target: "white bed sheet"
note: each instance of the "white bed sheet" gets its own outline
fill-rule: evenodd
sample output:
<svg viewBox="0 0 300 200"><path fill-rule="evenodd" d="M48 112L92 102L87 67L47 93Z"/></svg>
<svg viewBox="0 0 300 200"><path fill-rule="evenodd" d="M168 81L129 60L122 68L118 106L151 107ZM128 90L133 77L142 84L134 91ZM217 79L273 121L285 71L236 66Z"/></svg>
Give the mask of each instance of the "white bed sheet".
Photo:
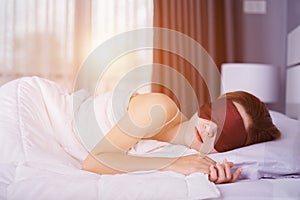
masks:
<svg viewBox="0 0 300 200"><path fill-rule="evenodd" d="M243 199L244 200L300 200L300 178L281 178L279 179L271 179L249 180L244 180L229 184L222 184L217 186L221 192L221 197L215 199L222 200L239 200Z"/></svg>

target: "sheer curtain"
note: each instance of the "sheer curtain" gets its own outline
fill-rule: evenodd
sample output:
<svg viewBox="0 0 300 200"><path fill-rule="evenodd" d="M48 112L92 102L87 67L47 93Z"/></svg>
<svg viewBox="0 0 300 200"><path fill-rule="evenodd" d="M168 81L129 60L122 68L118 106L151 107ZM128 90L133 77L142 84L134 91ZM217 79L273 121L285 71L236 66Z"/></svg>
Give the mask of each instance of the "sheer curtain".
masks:
<svg viewBox="0 0 300 200"><path fill-rule="evenodd" d="M92 10L91 19L91 49L93 50L98 47L103 43L117 35L138 29L140 29L153 26L153 0L92 0L91 3ZM128 73L135 68L146 63L152 63L153 51L148 49L139 49L125 55L120 55L113 60L109 66L100 66L98 67L107 67L105 73L100 77L95 77L95 73L92 71L81 80L82 85L88 85L92 81L99 81L101 86L97 88L97 92L104 92L112 90L126 75ZM152 69L142 70L125 83L128 85L134 85L142 79L151 81L151 77ZM103 52L108 56L112 55L115 53L113 49L108 50L110 51ZM148 39L152 41L153 40L152 35L149 35ZM123 43L119 46L129 45L130 44ZM150 91L150 87L146 90ZM99 61L99 65L100 65L101 61ZM89 88L92 90L95 88Z"/></svg>
<svg viewBox="0 0 300 200"><path fill-rule="evenodd" d="M0 0L0 78L1 84L21 76L29 76L36 75L55 80L70 87L70 79L72 78L74 66L74 34L75 20L74 16L75 10L75 1L71 0L62 1L56 0Z"/></svg>
<svg viewBox="0 0 300 200"><path fill-rule="evenodd" d="M71 90L76 79L76 74L84 61L93 50L103 42L117 34L139 28L150 27L153 25L153 0L87 0L83 1L71 0L0 0L0 85L10 80L23 76L29 76L36 75L54 80L64 85ZM152 62L152 51L138 51L138 52L123 56L115 60L110 70L105 77L105 85L100 91L106 91L112 89L115 83L129 70L143 62ZM151 80L151 73L143 73L137 77ZM92 73L81 82L89 82L91 78L96 78Z"/></svg>

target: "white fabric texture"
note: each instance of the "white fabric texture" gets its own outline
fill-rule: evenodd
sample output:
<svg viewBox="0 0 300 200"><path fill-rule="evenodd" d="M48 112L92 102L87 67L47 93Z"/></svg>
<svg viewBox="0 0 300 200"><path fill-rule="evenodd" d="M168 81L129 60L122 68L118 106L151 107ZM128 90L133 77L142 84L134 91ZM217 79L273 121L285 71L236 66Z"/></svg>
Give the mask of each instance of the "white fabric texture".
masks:
<svg viewBox="0 0 300 200"><path fill-rule="evenodd" d="M118 175L100 175L80 170L82 160L88 155L85 146L81 144L77 131L81 130L81 125L74 126L73 102L75 110L75 118L79 119L85 115L77 114L85 110L85 103L90 97L81 94L75 98L58 85L50 81L36 77L26 77L8 83L0 88L0 105L2 110L0 117L0 199L202 199L219 197L220 193L214 184L208 181L207 175L196 173L189 176L185 176L172 172L149 171L130 173ZM105 112L96 116L106 127L106 132L113 123L111 116L107 116L108 107L105 103L101 106L106 107ZM100 100L106 102L107 98ZM154 142L152 148L156 148Z"/></svg>

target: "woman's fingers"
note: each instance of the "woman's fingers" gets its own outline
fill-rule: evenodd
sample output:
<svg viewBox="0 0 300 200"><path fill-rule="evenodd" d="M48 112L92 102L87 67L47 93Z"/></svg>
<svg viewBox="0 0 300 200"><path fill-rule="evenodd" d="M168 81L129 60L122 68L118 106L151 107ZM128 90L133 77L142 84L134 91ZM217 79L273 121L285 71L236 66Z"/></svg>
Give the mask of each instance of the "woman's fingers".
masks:
<svg viewBox="0 0 300 200"><path fill-rule="evenodd" d="M217 171L214 165L211 165L210 168L209 180L212 182L216 182L218 180L218 176Z"/></svg>
<svg viewBox="0 0 300 200"><path fill-rule="evenodd" d="M232 168L234 164L232 162L228 162L225 158L223 162L223 163L225 167L225 170L228 183L229 182L235 182L237 180L240 175L242 171L242 168L238 168L232 175L231 168Z"/></svg>
<svg viewBox="0 0 300 200"><path fill-rule="evenodd" d="M230 182L235 182L238 178L240 175L242 171L242 168L239 168L233 173L232 178Z"/></svg>
<svg viewBox="0 0 300 200"><path fill-rule="evenodd" d="M216 183L221 183L226 182L226 175L224 167L225 169L225 167L219 163L217 163L216 166L218 175L218 179Z"/></svg>
<svg viewBox="0 0 300 200"><path fill-rule="evenodd" d="M227 183L236 181L241 173L241 168L239 168L233 173L232 174L231 170L234 164L231 162L229 162L225 159L221 165L221 163L217 163L211 159L207 157L200 157L199 155L193 154L191 155L181 157L171 165L168 169L172 170L173 171L181 173L185 175L189 175L196 172L201 172L209 175L209 180L215 183Z"/></svg>
<svg viewBox="0 0 300 200"><path fill-rule="evenodd" d="M215 166L213 165L210 166L209 180L215 183L229 183L234 182L237 180L241 173L241 168L239 168L232 174L231 170L233 166L233 162L229 162L225 159L222 164L218 163Z"/></svg>
<svg viewBox="0 0 300 200"><path fill-rule="evenodd" d="M225 170L225 177L227 181L231 181L232 177L231 169L232 165L230 165L230 163L225 159L223 162Z"/></svg>

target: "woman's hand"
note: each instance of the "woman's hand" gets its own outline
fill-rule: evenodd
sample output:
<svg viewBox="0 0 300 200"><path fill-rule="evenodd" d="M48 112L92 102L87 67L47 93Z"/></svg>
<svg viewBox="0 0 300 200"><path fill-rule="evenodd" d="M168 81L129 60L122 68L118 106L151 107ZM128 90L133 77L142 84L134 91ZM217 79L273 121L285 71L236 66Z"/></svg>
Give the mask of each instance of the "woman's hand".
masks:
<svg viewBox="0 0 300 200"><path fill-rule="evenodd" d="M202 157L197 154L191 154L193 155L184 156L180 157L173 163L169 166L163 169L165 171L169 171L169 170L177 172L185 175L189 175L196 172L201 172L206 174L210 174L210 166L214 165L217 163L208 157Z"/></svg>
<svg viewBox="0 0 300 200"><path fill-rule="evenodd" d="M210 167L209 180L217 184L224 183L228 183L235 182L241 173L242 169L240 168L238 168L232 175L231 168L233 167L233 163L231 162L229 162L225 159L222 164L218 163L215 164L217 165L211 165Z"/></svg>
<svg viewBox="0 0 300 200"><path fill-rule="evenodd" d="M201 157L196 154L192 154L194 155L183 156L179 158L171 165L163 169L165 171L171 170L185 175L189 175L193 173L200 172L204 173L209 175L209 180L217 184L224 183L228 183L235 182L238 178L241 173L242 169L238 168L233 174L231 170L234 165L232 162L229 162L225 159L222 164L218 163L217 163L208 157Z"/></svg>

